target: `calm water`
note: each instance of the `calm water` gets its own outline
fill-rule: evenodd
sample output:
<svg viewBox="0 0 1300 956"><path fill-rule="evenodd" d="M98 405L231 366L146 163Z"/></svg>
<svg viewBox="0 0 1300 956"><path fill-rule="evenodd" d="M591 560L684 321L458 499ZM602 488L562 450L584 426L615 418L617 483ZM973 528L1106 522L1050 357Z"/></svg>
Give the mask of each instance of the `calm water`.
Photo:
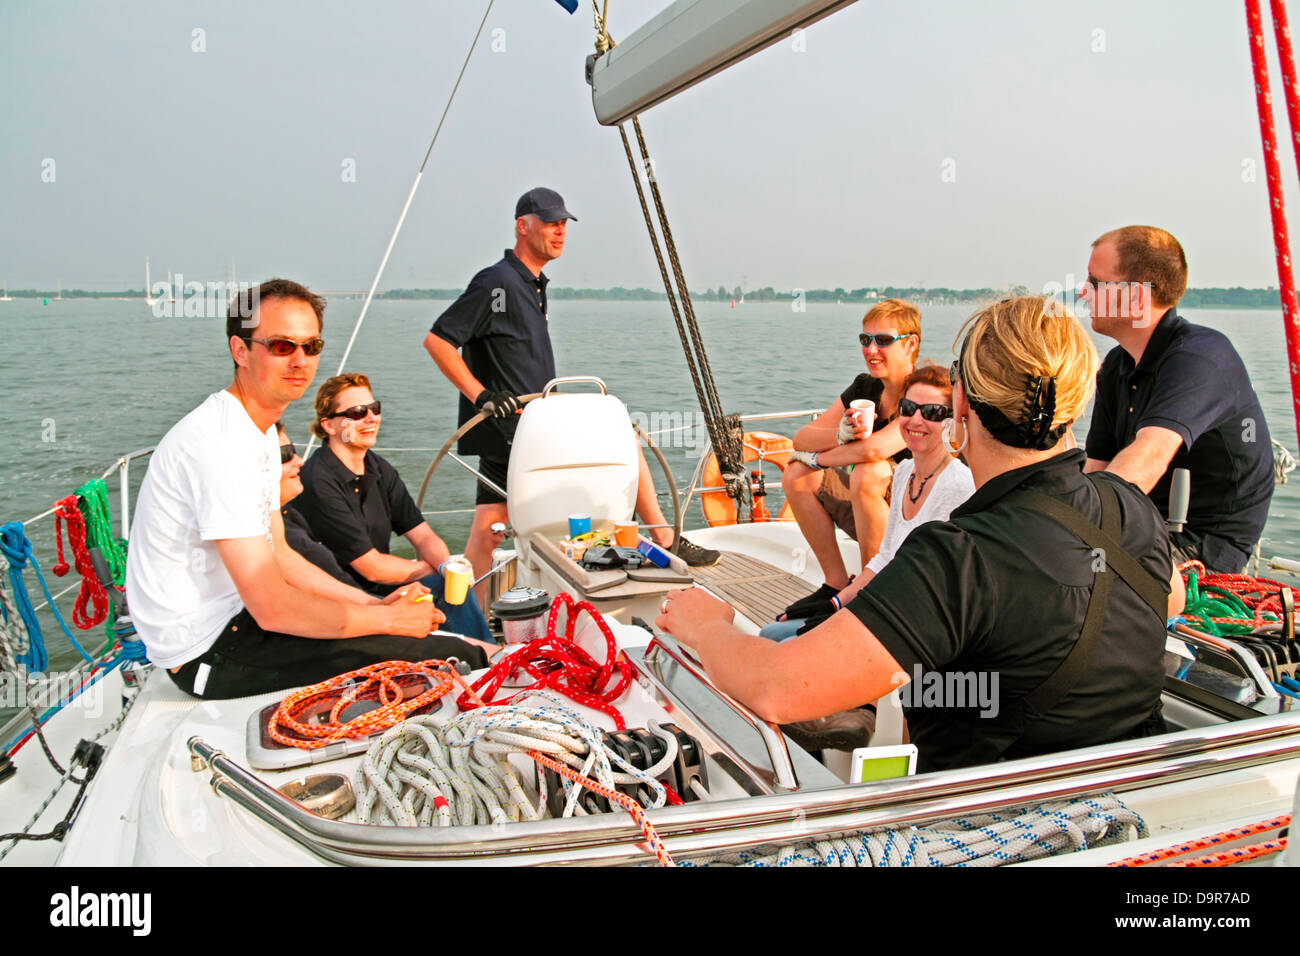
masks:
<svg viewBox="0 0 1300 956"><path fill-rule="evenodd" d="M142 302L69 300L47 304L21 300L0 304L0 375L13 386L13 401L0 419L0 521L26 520L103 471L121 454L155 444L174 422L231 379L222 320L206 318L156 318ZM699 303L697 309L721 398L727 409L747 414L827 406L863 367L856 337L862 310L857 306L810 305L797 314L786 304ZM560 375L597 375L651 428L698 424L698 407L667 304L562 301L551 305L551 330ZM348 364L350 370L366 371L385 407L379 446L415 492L434 451L455 428L456 396L420 344L445 302L374 302ZM1190 320L1220 329L1234 341L1251 373L1274 436L1294 451L1296 445L1280 315L1271 311L1203 311L1185 312ZM464 512L431 516L431 523L455 551L463 546L473 502L473 478L446 459L425 504L426 511ZM1264 539L1264 554L1300 554L1300 483L1299 479L1277 489ZM360 299L332 299L326 313L324 351L317 382L333 373L361 306ZM949 363L954 334L972 309L965 306L926 307L922 356ZM698 456L692 429L661 437L679 485L686 484ZM27 529L44 570L53 562L53 525L48 518ZM303 447L311 415L310 394L285 414L292 438ZM54 667L67 662L72 654L51 618L41 615ZM795 422L776 422L761 427L791 435ZM687 528L703 524L696 504L687 517ZM1113 342L1095 338L1103 355ZM144 468L135 466L132 484L137 486ZM116 515L116 481L108 483ZM1080 440L1086 433L1086 420L1075 428Z"/></svg>

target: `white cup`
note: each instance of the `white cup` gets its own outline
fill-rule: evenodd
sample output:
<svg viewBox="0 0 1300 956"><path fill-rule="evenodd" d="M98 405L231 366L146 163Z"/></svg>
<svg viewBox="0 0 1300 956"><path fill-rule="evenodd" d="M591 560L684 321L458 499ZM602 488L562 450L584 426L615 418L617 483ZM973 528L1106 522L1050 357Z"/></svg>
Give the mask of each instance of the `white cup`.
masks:
<svg viewBox="0 0 1300 956"><path fill-rule="evenodd" d="M875 403L871 400L861 399L851 401L847 413L853 417L856 426L864 431L863 437L869 436L873 430L875 414Z"/></svg>

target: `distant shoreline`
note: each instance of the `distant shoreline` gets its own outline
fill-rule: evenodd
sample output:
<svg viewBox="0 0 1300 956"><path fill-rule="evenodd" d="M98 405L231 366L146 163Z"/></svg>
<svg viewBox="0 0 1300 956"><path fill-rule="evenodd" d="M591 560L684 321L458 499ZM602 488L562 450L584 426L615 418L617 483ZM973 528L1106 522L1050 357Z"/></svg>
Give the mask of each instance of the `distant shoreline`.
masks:
<svg viewBox="0 0 1300 956"><path fill-rule="evenodd" d="M720 288L691 292L694 301L759 302L795 302L798 297L805 303L859 304L867 307L886 298L908 299L923 305L975 305L1006 296L1032 294L1026 287L970 289L881 287L868 289L818 289L778 291L770 287L741 291ZM1281 309L1280 296L1277 288L1189 288L1178 305L1184 308L1224 308ZM667 301L664 292L643 288L623 288L584 289L550 286L547 295L553 300L622 301ZM463 289L394 289L377 293L376 298L387 300L445 300L457 298ZM72 289L62 291L62 299L144 300L144 290L99 291ZM59 294L53 291L9 289L11 298L58 301ZM323 290L325 296L359 298L365 294L359 290Z"/></svg>

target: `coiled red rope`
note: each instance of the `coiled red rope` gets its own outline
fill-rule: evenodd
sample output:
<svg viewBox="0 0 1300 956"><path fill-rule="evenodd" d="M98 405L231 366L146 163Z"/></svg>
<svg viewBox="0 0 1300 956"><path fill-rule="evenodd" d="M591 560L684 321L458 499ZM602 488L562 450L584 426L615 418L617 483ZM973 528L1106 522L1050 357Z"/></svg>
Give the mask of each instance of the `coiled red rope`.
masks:
<svg viewBox="0 0 1300 956"><path fill-rule="evenodd" d="M75 567L82 579L80 591L73 607L72 620L79 629L88 630L102 623L107 618L109 603L107 592L98 579L86 545L86 528L84 518L79 509L76 495L71 495L55 503L54 517L57 560L51 569L56 576L62 577L68 573L70 568L64 557L63 542L63 526L66 522L66 532L74 557Z"/></svg>
<svg viewBox="0 0 1300 956"><path fill-rule="evenodd" d="M1288 356L1294 412L1298 438L1300 438L1300 311L1297 307L1296 292L1291 260L1289 238L1268 75L1264 33L1259 0L1245 0L1256 95L1274 234L1274 242ZM1295 96L1296 71L1284 12L1279 21L1278 9L1283 3L1273 0L1273 9L1285 85L1289 85L1288 100ZM1289 114L1294 135L1300 121L1300 103Z"/></svg>
<svg viewBox="0 0 1300 956"><path fill-rule="evenodd" d="M632 679L632 667L619 652L612 632L598 611L588 601L576 602L569 593L562 592L551 602L546 635L524 645L501 659L480 677L471 688L476 695L462 694L457 703L462 710L485 704L500 704L533 691L549 689L564 695L584 706L603 712L612 718L619 730L627 729L624 718L613 705L623 694ZM573 640L578 617L583 610L587 612L605 637L607 649L605 662L599 663ZM535 679L529 687L517 689L499 699L493 699L510 675L520 668ZM557 617L562 606L568 610L564 638L556 636ZM616 671L619 679L612 688L607 686Z"/></svg>

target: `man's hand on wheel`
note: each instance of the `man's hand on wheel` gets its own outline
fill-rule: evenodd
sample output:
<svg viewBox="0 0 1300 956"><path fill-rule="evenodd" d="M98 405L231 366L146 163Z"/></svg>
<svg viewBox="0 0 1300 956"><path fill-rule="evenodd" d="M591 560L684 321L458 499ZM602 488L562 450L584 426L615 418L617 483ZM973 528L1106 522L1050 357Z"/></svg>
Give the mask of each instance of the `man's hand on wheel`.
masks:
<svg viewBox="0 0 1300 956"><path fill-rule="evenodd" d="M521 406L518 396L509 390L494 391L485 389L475 398L474 403L475 408L495 418L505 418L518 412Z"/></svg>

